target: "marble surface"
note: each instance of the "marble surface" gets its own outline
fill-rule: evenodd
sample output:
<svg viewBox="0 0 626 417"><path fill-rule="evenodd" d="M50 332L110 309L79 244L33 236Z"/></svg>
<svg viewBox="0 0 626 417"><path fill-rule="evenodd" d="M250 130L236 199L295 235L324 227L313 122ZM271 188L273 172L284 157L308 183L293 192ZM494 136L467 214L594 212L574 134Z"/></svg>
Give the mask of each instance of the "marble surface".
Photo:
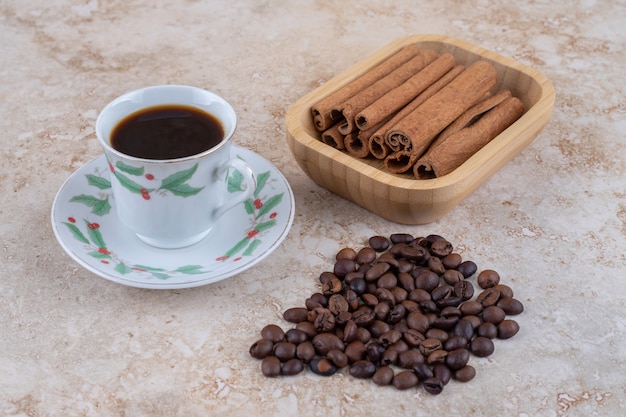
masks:
<svg viewBox="0 0 626 417"><path fill-rule="evenodd" d="M619 0L545 1L340 1L58 0L0 1L0 111L2 118L0 185L0 416L290 416L411 415L622 416L626 407L626 297L623 286L626 263L626 118L624 72L626 65L626 6ZM231 101L241 117L234 142L267 158L285 175L295 192L296 218L282 247L251 270L219 283L192 289L159 291L130 288L104 280L75 264L56 242L50 223L50 208L57 190L71 173L102 153L93 133L97 113L111 99L133 88L166 83L188 84L211 89ZM440 33L467 40L536 68L553 82L557 95L552 119L534 142L443 219L424 226L403 226L388 222L316 186L293 161L285 141L284 115L292 102L395 38L421 33ZM514 339L497 342L494 356L472 360L479 373L469 384L452 382L439 397L426 394L422 388L401 392L350 377L345 371L326 380L308 372L290 378L266 379L247 350L266 323L280 323L283 309L303 305L305 298L319 289L318 274L330 268L335 251L344 246L361 248L370 235L398 232L446 235L465 258L474 260L481 269L496 269L527 307L518 319L522 329Z"/></svg>

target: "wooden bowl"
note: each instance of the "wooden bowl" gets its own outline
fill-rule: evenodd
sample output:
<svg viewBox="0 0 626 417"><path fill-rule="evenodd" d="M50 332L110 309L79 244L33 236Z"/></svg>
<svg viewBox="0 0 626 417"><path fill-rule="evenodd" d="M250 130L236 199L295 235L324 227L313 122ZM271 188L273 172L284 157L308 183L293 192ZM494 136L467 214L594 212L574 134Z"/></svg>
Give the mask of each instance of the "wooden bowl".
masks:
<svg viewBox="0 0 626 417"><path fill-rule="evenodd" d="M413 35L395 41L383 48L303 97L290 107L286 115L286 138L291 151L300 167L318 185L386 219L403 224L425 224L441 218L484 182L488 178L529 144L539 133L550 119L555 98L554 87L546 77L535 70L510 59L464 41L440 35ZM453 54L458 64L469 65L478 60L486 60L496 67L498 75L498 84L493 90L508 89L525 104L526 111L518 120L451 173L435 179L416 179L410 174L402 175L388 173L380 160L355 158L320 141L320 134L313 125L310 109L314 103L351 81L399 49L411 43L416 43L424 49L431 49L441 53L449 52Z"/></svg>

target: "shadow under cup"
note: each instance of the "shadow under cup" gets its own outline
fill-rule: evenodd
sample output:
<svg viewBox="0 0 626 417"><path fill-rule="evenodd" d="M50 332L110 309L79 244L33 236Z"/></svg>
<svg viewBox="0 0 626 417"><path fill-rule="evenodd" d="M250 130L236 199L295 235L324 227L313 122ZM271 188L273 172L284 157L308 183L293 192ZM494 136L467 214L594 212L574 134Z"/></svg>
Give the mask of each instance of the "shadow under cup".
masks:
<svg viewBox="0 0 626 417"><path fill-rule="evenodd" d="M190 86L164 85L145 88L129 92L113 100L101 111L96 122L96 134L105 154L109 167L115 208L121 221L145 243L160 248L180 248L197 243L209 234L218 220L226 211L250 197L256 185L256 179L250 167L239 159L229 156L237 120L235 111L227 101L212 92ZM221 141L208 149L189 156L157 159L129 155L114 148L112 144L112 135L128 118L137 113L146 113L147 109L168 108L191 108L209 115L218 121L224 131ZM246 186L245 190L234 194L228 193L226 185L229 168L242 173ZM188 139L181 135L174 135L173 140L175 146ZM144 136L142 141L151 141L150 136ZM153 146L142 143L144 148Z"/></svg>

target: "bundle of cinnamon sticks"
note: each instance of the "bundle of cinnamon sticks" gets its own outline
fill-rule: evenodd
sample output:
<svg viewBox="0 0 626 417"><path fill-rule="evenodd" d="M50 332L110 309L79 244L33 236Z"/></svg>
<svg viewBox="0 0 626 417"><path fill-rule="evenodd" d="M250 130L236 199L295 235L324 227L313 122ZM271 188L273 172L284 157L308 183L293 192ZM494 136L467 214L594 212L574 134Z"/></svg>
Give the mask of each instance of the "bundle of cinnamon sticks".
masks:
<svg viewBox="0 0 626 417"><path fill-rule="evenodd" d="M354 80L314 104L311 108L314 125L325 143L359 158L373 157L382 160L386 169L394 174L412 172L416 179L436 178L450 173L520 117L524 111L524 104L507 90L491 91L497 84L497 71L488 61L479 60L466 67L456 64L454 56L449 53L439 53L411 44L402 48Z"/></svg>

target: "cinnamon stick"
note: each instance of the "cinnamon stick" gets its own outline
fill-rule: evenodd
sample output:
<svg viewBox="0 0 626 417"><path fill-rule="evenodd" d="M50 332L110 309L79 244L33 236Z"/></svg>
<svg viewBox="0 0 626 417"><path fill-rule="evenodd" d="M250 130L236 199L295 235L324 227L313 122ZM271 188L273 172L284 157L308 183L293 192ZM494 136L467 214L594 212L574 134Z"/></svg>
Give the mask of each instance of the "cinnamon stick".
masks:
<svg viewBox="0 0 626 417"><path fill-rule="evenodd" d="M371 154L378 159L385 159L391 151L398 151L399 147L391 147L389 142L386 139L387 134L391 128L425 101L446 85L464 70L464 66L458 65L453 68L440 78L394 115L373 133L370 137L368 142Z"/></svg>
<svg viewBox="0 0 626 417"><path fill-rule="evenodd" d="M524 111L524 105L518 98L510 96L483 114L479 119L469 126L459 130L433 146L418 160L413 169L414 176L418 179L429 179L443 176L453 171L489 142L503 131L522 115Z"/></svg>
<svg viewBox="0 0 626 417"><path fill-rule="evenodd" d="M385 165L391 172L402 173L410 170L412 166L428 147L434 138L448 125L479 100L492 88L497 84L497 73L494 67L486 61L477 61L460 74L453 80L403 119L389 132L389 137L397 138L399 143L403 145L404 152L390 155L385 159Z"/></svg>
<svg viewBox="0 0 626 417"><path fill-rule="evenodd" d="M403 83L390 91L369 105L356 115L355 120L355 124L359 129L364 130L369 128L377 124L406 105L455 66L455 59L453 55L449 53L444 53Z"/></svg>
<svg viewBox="0 0 626 417"><path fill-rule="evenodd" d="M427 65L436 59L438 55L435 51L429 50L425 50L402 65L345 101L338 107L331 110L331 114L340 112L346 123L342 124L339 131L345 135L356 129L354 118L360 111L391 90L400 85Z"/></svg>
<svg viewBox="0 0 626 417"><path fill-rule="evenodd" d="M337 123L331 117L331 110L366 87L389 73L421 52L421 48L415 44L411 44L402 48L380 63L357 78L339 89L320 100L311 107L311 112L315 128L321 132L330 128L332 124Z"/></svg>
<svg viewBox="0 0 626 417"><path fill-rule="evenodd" d="M444 140L451 135L464 128L467 127L481 115L499 104L513 95L509 90L503 89L492 95L488 93L485 98L481 100L467 110L439 134L431 146L431 147Z"/></svg>
<svg viewBox="0 0 626 417"><path fill-rule="evenodd" d="M345 148L344 135L339 132L339 124L335 124L321 134L321 140L328 145L340 150Z"/></svg>
<svg viewBox="0 0 626 417"><path fill-rule="evenodd" d="M353 131L346 136L344 141L345 147L349 154L357 158L364 158L368 157L370 153L367 145L367 141L365 141L360 137L358 131Z"/></svg>

